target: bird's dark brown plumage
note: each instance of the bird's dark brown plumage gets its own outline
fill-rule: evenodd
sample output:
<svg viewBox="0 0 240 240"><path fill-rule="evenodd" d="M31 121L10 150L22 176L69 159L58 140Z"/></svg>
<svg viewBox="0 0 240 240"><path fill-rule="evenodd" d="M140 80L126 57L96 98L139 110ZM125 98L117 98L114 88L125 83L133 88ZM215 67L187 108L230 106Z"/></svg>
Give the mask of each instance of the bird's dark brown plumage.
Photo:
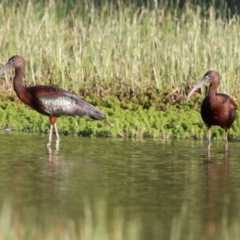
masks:
<svg viewBox="0 0 240 240"><path fill-rule="evenodd" d="M10 67L15 68L15 75L13 81L14 90L21 101L35 110L41 114L49 116L50 120L50 129L49 138L47 146L51 146L52 132L53 127L54 127L58 144L60 138L58 132L56 124L57 118L61 116L73 116L88 117L96 120L100 120L105 119L105 115L100 111L90 104L81 99L77 98L76 96L65 90L60 88L46 85L41 85L29 87L25 87L23 84L23 80L25 69L25 62L24 58L18 55L14 55L16 56L11 57L5 66L0 70L0 74L2 73Z"/></svg>
<svg viewBox="0 0 240 240"><path fill-rule="evenodd" d="M204 99L201 106L201 115L203 120L207 126L209 134L208 137L208 149L210 149L210 128L214 125L219 126L225 129L226 136L225 137L225 147L227 148L228 143L227 134L228 130L236 119L236 106L232 98L231 98L226 94L221 93L217 93L217 89L220 83L220 77L218 72L211 70L206 73L201 81L196 84L193 88L188 95L188 100L195 90L200 87L204 84L210 82L209 91L208 95Z"/></svg>

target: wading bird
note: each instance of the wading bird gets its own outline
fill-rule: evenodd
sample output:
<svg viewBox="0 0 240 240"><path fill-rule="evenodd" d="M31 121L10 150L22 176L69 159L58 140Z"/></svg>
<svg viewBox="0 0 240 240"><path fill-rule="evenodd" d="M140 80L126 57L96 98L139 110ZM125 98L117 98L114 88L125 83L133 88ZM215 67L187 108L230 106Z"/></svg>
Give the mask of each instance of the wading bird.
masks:
<svg viewBox="0 0 240 240"><path fill-rule="evenodd" d="M24 58L18 55L16 55L11 57L4 67L0 70L0 74L1 74L10 67L15 68L15 75L13 79L13 84L14 90L20 100L41 114L49 116L50 122L50 127L49 138L46 146L50 147L52 139L53 126L55 131L56 137L57 146L60 140L59 134L57 128L56 122L58 117L63 116L73 116L88 117L95 120L100 120L105 119L105 115L91 104L84 101L76 97L76 96L65 90L57 87L45 85L41 85L29 87L25 87L23 84L23 79L25 71L25 62Z"/></svg>
<svg viewBox="0 0 240 240"><path fill-rule="evenodd" d="M228 130L233 123L236 117L236 106L232 98L225 94L221 93L217 93L217 89L220 83L220 77L218 72L211 70L206 73L201 81L196 84L193 88L188 95L187 100L189 100L191 95L193 94L195 90L199 88L206 83L210 83L208 95L204 99L201 106L201 116L207 127L208 131L208 149L210 149L210 128L214 125L222 127L225 131L225 150L228 146Z"/></svg>

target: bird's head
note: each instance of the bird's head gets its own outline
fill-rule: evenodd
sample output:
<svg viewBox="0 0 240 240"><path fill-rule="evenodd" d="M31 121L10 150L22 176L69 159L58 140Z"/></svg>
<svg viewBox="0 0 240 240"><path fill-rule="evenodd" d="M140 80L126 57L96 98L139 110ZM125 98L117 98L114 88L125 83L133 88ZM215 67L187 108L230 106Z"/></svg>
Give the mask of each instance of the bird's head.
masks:
<svg viewBox="0 0 240 240"><path fill-rule="evenodd" d="M11 67L14 68L19 68L24 69L25 67L25 62L24 58L18 55L15 55L11 57L5 65L5 66L2 67L2 69L0 69L0 74L1 74L9 68Z"/></svg>
<svg viewBox="0 0 240 240"><path fill-rule="evenodd" d="M187 101L189 101L191 95L199 88L203 85L207 83L211 83L209 84L215 83L219 84L220 80L220 78L219 73L213 70L209 70L211 71L206 72L202 79L196 84L195 84L190 92L187 97Z"/></svg>
<svg viewBox="0 0 240 240"><path fill-rule="evenodd" d="M210 83L219 82L220 78L220 76L218 72L213 70L209 70L211 71L206 72L203 78L202 77L202 81L205 80L205 81L202 85L208 82Z"/></svg>

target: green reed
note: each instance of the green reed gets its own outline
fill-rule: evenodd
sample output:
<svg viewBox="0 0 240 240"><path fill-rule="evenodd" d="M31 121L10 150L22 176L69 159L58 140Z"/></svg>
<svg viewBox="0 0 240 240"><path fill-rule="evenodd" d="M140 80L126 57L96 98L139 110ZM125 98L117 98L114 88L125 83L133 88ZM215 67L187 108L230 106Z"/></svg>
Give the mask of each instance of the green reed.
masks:
<svg viewBox="0 0 240 240"><path fill-rule="evenodd" d="M79 216L74 219L70 217L58 216L51 215L49 211L40 211L30 206L24 207L19 204L16 206L10 203L4 202L1 207L0 212L0 240L10 239L13 240L29 240L27 239L50 240L60 239L67 240L117 240L136 240L146 239L146 227L144 228L142 224L142 219L137 217L125 217L121 208L117 208L111 212L102 201L94 204L85 201L80 212ZM183 203L181 210L172 217L171 224L166 226L166 222L158 221L153 224L151 228L147 230L153 239L169 239L173 240L188 239L192 240L197 239L207 239L211 236L211 239L228 239L235 240L239 239L240 234L239 225L239 218L235 217L232 221L229 221L229 206L225 203L220 219L202 220L204 212L199 210L193 213L191 208L191 204L187 203Z"/></svg>
<svg viewBox="0 0 240 240"><path fill-rule="evenodd" d="M204 7L187 5L182 10L170 8L162 8L157 6L151 10L147 8L137 8L133 5L125 6L122 2L117 9L113 4L105 2L100 8L95 8L90 1L72 4L54 0L47 2L43 1L37 2L25 1L20 5L16 3L8 4L7 2L0 4L0 18L2 25L0 32L0 41L2 48L1 61L2 65L11 55L22 54L27 60L26 84L48 83L68 88L78 93L80 88L87 88L97 84L95 91L98 93L102 90L112 89L114 93L118 91L126 91L129 86L135 89L151 85L152 87L170 91L177 88L181 93L186 93L186 87L195 83L208 69L214 69L220 72L222 77L221 90L234 95L238 95L239 83L239 49L240 39L239 16L234 16L228 20L221 18L221 14L212 8L204 9ZM222 14L226 14L227 8Z"/></svg>
<svg viewBox="0 0 240 240"><path fill-rule="evenodd" d="M130 240L140 239L141 229L141 221L136 218L127 219L123 214L120 208L116 208L111 214L103 202L99 202L92 205L87 200L82 207L82 212L76 220L68 217L52 216L49 215L49 211L43 211L40 213L36 209L29 207L21 207L17 208L10 204L5 202L0 209L0 240L10 239L12 240L19 239L29 240L27 239L51 240L57 239L70 240L113 240L132 239Z"/></svg>

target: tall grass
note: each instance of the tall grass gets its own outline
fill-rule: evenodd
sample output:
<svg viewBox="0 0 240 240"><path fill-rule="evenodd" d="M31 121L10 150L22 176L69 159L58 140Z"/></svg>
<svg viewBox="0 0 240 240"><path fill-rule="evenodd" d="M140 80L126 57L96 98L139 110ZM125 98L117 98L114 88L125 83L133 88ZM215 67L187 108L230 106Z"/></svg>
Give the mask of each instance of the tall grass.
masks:
<svg viewBox="0 0 240 240"><path fill-rule="evenodd" d="M26 83L31 84L43 83L57 85L69 89L78 93L81 88L89 88L98 94L111 91L116 92L127 92L129 88L136 89L148 86L171 92L176 89L182 93L186 93L187 87L198 81L207 70L212 69L219 71L222 77L221 91L237 96L240 88L239 78L240 72L239 68L240 56L240 23L238 15L226 20L220 17L227 15L227 8L222 12L217 12L214 8L204 9L204 6L194 6L187 4L181 11L177 8L162 8L156 5L154 9L143 8L137 8L133 5L126 6L118 0L118 8L106 1L101 7L95 8L91 1L75 3L74 7L69 7L70 2L52 0L38 2L24 1L20 4L3 1L0 5L0 20L2 24L0 30L1 57L0 61L3 65L11 55L20 54L26 58L27 62Z"/></svg>
<svg viewBox="0 0 240 240"><path fill-rule="evenodd" d="M122 214L121 209L116 209L116 212L110 214L103 202L99 202L92 207L87 200L83 207L83 215L75 220L67 217L53 216L51 214L51 210L41 212L33 207L27 207L19 208L5 202L1 208L0 217L0 240L4 240L8 239L15 240L15 239L20 240L36 239L41 240L53 240L57 239L68 240L112 240L120 240L124 239L135 240L139 240L141 235L141 222L137 219L127 219Z"/></svg>
<svg viewBox="0 0 240 240"><path fill-rule="evenodd" d="M203 215L207 212L198 210L197 212L192 211L190 204L183 204L181 211L173 215L171 219L165 219L171 222L169 225L162 221L157 221L149 227L149 224L144 225L149 219L129 218L124 217L120 208L110 215L108 208L101 202L91 205L88 203L83 206L83 215L76 219L66 218L53 215L50 210L40 211L35 208L30 206L26 207L15 206L5 202L0 209L0 240L4 240L8 239L15 240L25 240L32 239L43 240L53 240L57 239L68 240L118 240L165 239L175 240L186 239L192 240L199 239L216 239L220 240L225 239L238 240L240 235L239 224L239 218L229 215L230 211L226 206L219 218L209 219Z"/></svg>

